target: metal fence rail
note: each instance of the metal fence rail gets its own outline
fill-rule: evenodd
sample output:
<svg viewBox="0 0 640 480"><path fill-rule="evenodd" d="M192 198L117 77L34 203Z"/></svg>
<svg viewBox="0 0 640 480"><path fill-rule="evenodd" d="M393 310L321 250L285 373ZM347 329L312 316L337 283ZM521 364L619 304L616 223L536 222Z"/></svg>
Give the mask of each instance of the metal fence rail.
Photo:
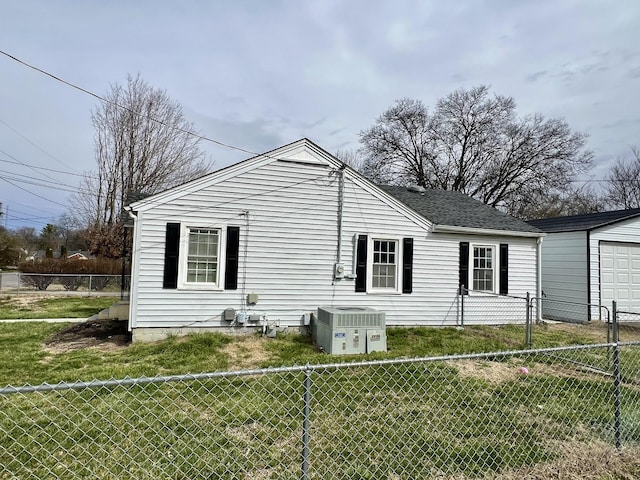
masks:
<svg viewBox="0 0 640 480"><path fill-rule="evenodd" d="M51 478L318 479L335 478L356 479L477 478L535 468L596 447L640 451L640 342L633 342L491 353L302 366L232 372L0 388L0 478ZM607 361L612 350L614 362Z"/></svg>
<svg viewBox="0 0 640 480"><path fill-rule="evenodd" d="M19 294L38 293L55 295L56 294L72 294L97 295L105 294L113 295L116 291L128 296L130 283L130 276L98 274L52 274L9 272L0 272L0 292L8 294Z"/></svg>

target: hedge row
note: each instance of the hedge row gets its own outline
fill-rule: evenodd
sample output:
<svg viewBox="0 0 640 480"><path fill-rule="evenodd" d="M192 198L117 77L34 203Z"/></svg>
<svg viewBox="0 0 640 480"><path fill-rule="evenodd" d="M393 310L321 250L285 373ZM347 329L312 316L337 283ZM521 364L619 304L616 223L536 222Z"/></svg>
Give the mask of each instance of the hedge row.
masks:
<svg viewBox="0 0 640 480"><path fill-rule="evenodd" d="M87 282L87 275L122 275L122 264L121 260L98 258L100 259L74 260L45 258L32 261L21 262L18 266L19 271L25 275L20 277L23 284L34 287L39 290L46 290L49 285L56 281L62 285L66 290L74 291ZM92 278L91 289L98 291L103 289L109 284L113 277L105 276L97 276ZM127 264L125 274L129 275L129 269Z"/></svg>

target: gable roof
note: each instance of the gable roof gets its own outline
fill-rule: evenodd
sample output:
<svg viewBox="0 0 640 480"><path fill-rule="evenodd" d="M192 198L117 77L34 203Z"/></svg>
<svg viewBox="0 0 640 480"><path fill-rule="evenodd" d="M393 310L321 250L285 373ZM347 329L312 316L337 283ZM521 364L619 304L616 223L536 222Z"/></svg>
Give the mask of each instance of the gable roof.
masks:
<svg viewBox="0 0 640 480"><path fill-rule="evenodd" d="M635 209L619 210L607 212L557 217L533 220L528 221L529 224L536 227L545 232L552 233L560 232L587 231L637 217L640 217L640 208Z"/></svg>
<svg viewBox="0 0 640 480"><path fill-rule="evenodd" d="M435 223L434 231L462 229L493 230L513 233L517 232L532 234L532 236L540 236L542 232L537 228L523 221L511 216L468 196L461 192L432 189L421 189L396 186L380 186L386 191L423 216ZM449 229L442 227L454 227Z"/></svg>
<svg viewBox="0 0 640 480"><path fill-rule="evenodd" d="M303 138L294 142L210 173L199 178L132 203L126 209L132 211L143 211L165 203L171 202L189 193L217 184L242 173L273 162L282 162L311 164L347 171L351 178L373 194L399 212L425 228L430 228L434 231L444 231L460 233L479 233L524 236L540 236L544 235L541 231L522 221L501 212L460 192L429 190L422 192L414 192L402 187L376 185L307 138Z"/></svg>

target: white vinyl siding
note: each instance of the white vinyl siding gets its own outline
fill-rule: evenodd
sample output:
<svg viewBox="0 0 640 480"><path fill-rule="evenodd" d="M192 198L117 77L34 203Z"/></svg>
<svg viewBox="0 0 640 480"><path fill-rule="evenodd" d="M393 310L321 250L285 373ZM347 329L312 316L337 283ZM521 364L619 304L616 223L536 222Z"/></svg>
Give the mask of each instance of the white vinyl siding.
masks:
<svg viewBox="0 0 640 480"><path fill-rule="evenodd" d="M544 239L542 247L542 288L545 295L543 299L543 313L550 318L554 316L568 320L582 320L588 319L586 305L590 305L590 319L605 321L610 318L611 302L617 294L614 285L614 270L615 254L614 245L633 246L640 237L640 219L633 219L588 231L550 233ZM626 247L619 252L623 257L634 256ZM635 296L634 292L621 287L622 295ZM624 284L624 274L617 279ZM636 270L632 267L629 274L634 275ZM636 301L636 308L640 308L640 301Z"/></svg>
<svg viewBox="0 0 640 480"><path fill-rule="evenodd" d="M585 321L588 317L586 306L588 302L587 283L588 274L587 267L587 232L562 232L547 234L542 244L542 288L543 292L542 305L543 317L551 319L561 319L573 321Z"/></svg>
<svg viewBox="0 0 640 480"><path fill-rule="evenodd" d="M278 322L281 326L300 327L302 315L314 312L323 305L372 307L385 312L388 325L455 325L457 321L458 257L459 241L468 241L496 245L509 240L510 294L523 296L536 290L535 238L499 237L430 232L430 223L409 210L404 211L379 191L345 169L343 224L341 260L347 273L353 271L355 244L358 234L367 234L370 243L368 254L373 264L373 239L396 241L395 270L395 288L369 295L355 292L355 281L351 278L335 279L333 275L337 256L338 181L332 166L318 161L316 166L268 159L242 171L234 167L219 174L220 182L195 181L198 189L185 188L182 196L177 189L168 203L153 202L148 209L139 209L136 229L136 259L131 311L132 327L176 328L189 325L201 327L228 326L221 318L226 307ZM200 289L162 290L165 227L167 222L179 222L185 226L200 226L221 231L219 263L224 263L224 231L229 224L240 227L238 291L219 290L214 293ZM413 239L413 292L409 295L398 294L402 287L402 240L405 236ZM304 150L289 153L279 151L277 157L305 161L320 157L316 151ZM260 296L257 305L245 305L245 297L237 292L254 292ZM218 265L218 279L224 279L224 265ZM373 269L368 264L367 274L371 282ZM391 284L388 270L385 275L386 286Z"/></svg>

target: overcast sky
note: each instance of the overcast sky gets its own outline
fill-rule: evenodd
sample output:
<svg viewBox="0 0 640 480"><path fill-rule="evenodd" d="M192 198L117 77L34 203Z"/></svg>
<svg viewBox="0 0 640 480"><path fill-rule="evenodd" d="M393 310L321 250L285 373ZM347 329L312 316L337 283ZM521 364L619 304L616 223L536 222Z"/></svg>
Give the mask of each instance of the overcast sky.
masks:
<svg viewBox="0 0 640 480"><path fill-rule="evenodd" d="M496 93L514 97L519 115L541 113L547 117L563 117L573 129L588 133L597 164L591 176L602 179L612 161L628 154L631 145L640 145L640 0L530 0L421 0L281 0L227 1L22 0L4 3L0 23L0 50L102 96L112 83L125 83L127 74L139 75L183 105L185 115L203 135L254 152L263 152L306 136L330 152L358 147L358 135L399 97L420 98L428 107L453 90L487 84ZM0 218L9 229L25 225L40 228L74 207L67 201L82 172L96 170L90 116L99 101L0 54L0 200L7 215ZM202 145L216 169L249 157L245 154L206 143Z"/></svg>

